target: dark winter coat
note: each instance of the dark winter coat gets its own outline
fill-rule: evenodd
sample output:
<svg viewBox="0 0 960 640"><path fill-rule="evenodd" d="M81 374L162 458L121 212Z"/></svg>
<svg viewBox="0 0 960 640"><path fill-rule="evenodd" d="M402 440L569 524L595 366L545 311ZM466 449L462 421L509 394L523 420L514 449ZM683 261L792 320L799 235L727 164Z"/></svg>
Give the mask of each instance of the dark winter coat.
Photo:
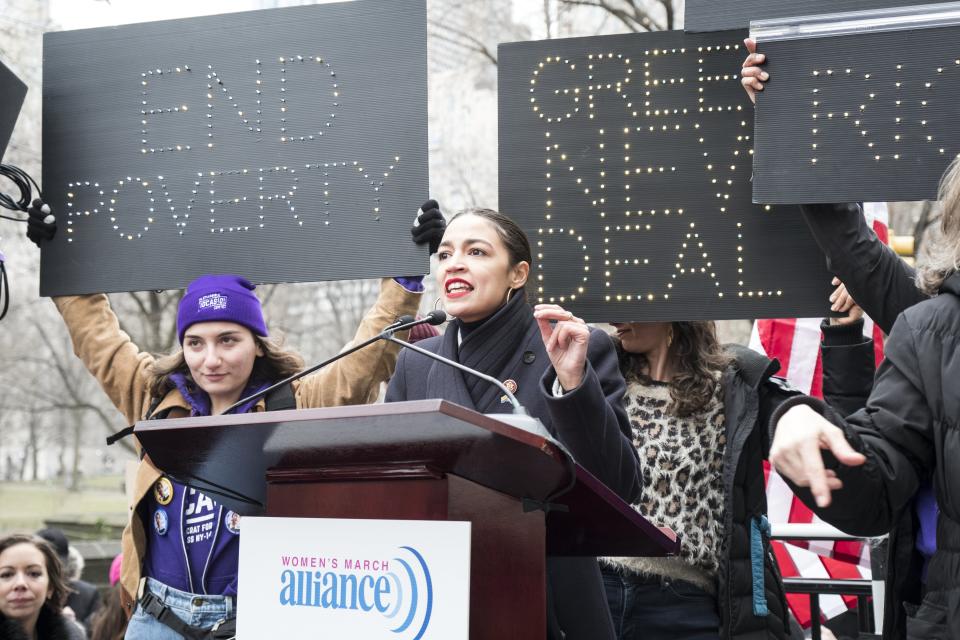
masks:
<svg viewBox="0 0 960 640"><path fill-rule="evenodd" d="M826 256L828 270L842 281L855 301L884 332L889 334L897 318L904 310L928 298L914 284L915 270L896 255L892 248L882 242L867 224L860 206L855 203L801 205L801 212L817 243Z"/></svg>
<svg viewBox="0 0 960 640"><path fill-rule="evenodd" d="M65 618L59 613L55 611L47 604L41 610L37 625L37 635L39 640L84 640L86 636L81 627ZM9 619L0 612L0 640L30 640L22 626L17 620Z"/></svg>
<svg viewBox="0 0 960 640"><path fill-rule="evenodd" d="M888 246L881 242L867 224L859 206L855 204L816 204L800 206L802 213L818 244L826 255L829 269L842 280L857 303L886 334L890 332L898 316L909 307L928 298L914 284L915 271ZM890 532L886 565L883 637L894 640L906 638L906 608L920 605L923 587L921 577L924 559L916 547L918 522L914 508L905 508ZM841 411L846 415L853 412L844 406Z"/></svg>
<svg viewBox="0 0 960 640"><path fill-rule="evenodd" d="M789 614L781 576L767 535L763 534L763 596L768 612L766 616L756 616L754 608L754 584L751 559L751 528L754 522L767 514L767 506L763 462L768 457L770 444L766 427L771 415L783 402L803 394L775 375L781 366L778 362L739 345L727 345L727 351L734 358L721 377L724 393L726 445L722 477L725 506L724 536L725 544L718 574L718 604L722 620L721 637L725 640L781 638L802 636L799 627ZM862 340L862 323L847 327L823 327L825 337L823 353L824 394L832 404L861 405L870 389L871 371L864 371L865 352L872 356L872 345ZM847 369L852 375L845 377L840 373Z"/></svg>
<svg viewBox="0 0 960 640"><path fill-rule="evenodd" d="M791 625L781 576L771 549L768 534L762 534L763 552L763 599L769 612L764 616L754 614L754 582L751 559L751 529L754 523L765 517L767 510L763 465L769 451L766 429L762 428L773 409L788 398L800 393L775 376L780 363L739 345L732 345L727 348L734 360L721 377L724 396L726 439L722 479L725 502L724 547L718 574L718 604L722 623L721 636L724 640L786 638L791 636Z"/></svg>
<svg viewBox="0 0 960 640"><path fill-rule="evenodd" d="M855 467L840 466L830 454L824 454L826 467L835 470L845 487L834 493L830 507L817 509L808 490L793 487L799 496L825 520L850 533L866 536L882 535L897 526L923 480L932 478L940 513L937 530L937 550L929 563L926 594L921 607L906 619L906 638L960 638L960 473L956 472L956 459L960 454L960 332L960 273L946 279L938 296L910 307L897 318L886 344L886 358L879 368L873 391L864 409L846 418L814 398L791 399L773 415L771 430L784 410L799 402L807 403L843 430L850 444L868 458L864 465Z"/></svg>
<svg viewBox="0 0 960 640"><path fill-rule="evenodd" d="M521 404L567 446L579 463L621 495L638 481L638 460L629 438L629 424L622 402L625 389L612 339L600 330L591 330L586 373L580 386L556 398L552 392L555 375L531 309L524 303L525 314L513 326L510 336L490 323L499 319L496 315L483 326L472 331L458 348L458 330L452 325L444 335L420 341L417 346L460 362L460 349L493 351L508 347L510 354L505 363L485 372L501 380L513 379L517 386L516 395ZM549 558L548 563L548 618L563 631L566 640L596 640L615 637L597 563L594 558ZM501 402L500 392L491 393L480 407L474 403L464 373L410 350L402 350L386 394L386 402L435 398L442 398L483 413L505 413L509 406Z"/></svg>

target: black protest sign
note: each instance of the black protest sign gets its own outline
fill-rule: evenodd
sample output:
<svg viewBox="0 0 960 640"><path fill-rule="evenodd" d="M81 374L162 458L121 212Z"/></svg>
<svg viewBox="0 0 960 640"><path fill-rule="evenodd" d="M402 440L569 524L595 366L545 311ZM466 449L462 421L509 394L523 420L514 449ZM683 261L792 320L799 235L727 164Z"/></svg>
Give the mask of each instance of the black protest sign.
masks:
<svg viewBox="0 0 960 640"><path fill-rule="evenodd" d="M796 207L780 209L752 205L750 198L753 110L738 81L744 31L710 34L667 32L518 43L499 47L499 207L522 224L532 241L535 264L528 287L534 302L558 302L591 320L680 320L821 315L826 312L830 280L823 261Z"/></svg>
<svg viewBox="0 0 960 640"><path fill-rule="evenodd" d="M771 81L758 98L756 113L756 140L754 200L765 203L863 201L899 201L936 199L938 181L945 168L960 151L956 129L960 108L960 27L939 28L758 43L759 50L766 54Z"/></svg>
<svg viewBox="0 0 960 640"><path fill-rule="evenodd" d="M426 251L412 244L409 234L418 206L428 195L425 4L423 0L363 0L49 34L44 37L43 190L61 222L58 235L42 255L41 294L54 295L91 292L178 288L203 273L237 273L257 282L308 281L424 273L428 268Z"/></svg>
<svg viewBox="0 0 960 640"><path fill-rule="evenodd" d="M10 139L27 92L27 87L13 72L0 61L0 159L1 161Z"/></svg>
<svg viewBox="0 0 960 640"><path fill-rule="evenodd" d="M880 9L915 4L907 0L686 0L684 19L684 27L686 31L704 32L743 28L747 28L751 21L758 20L875 9Z"/></svg>

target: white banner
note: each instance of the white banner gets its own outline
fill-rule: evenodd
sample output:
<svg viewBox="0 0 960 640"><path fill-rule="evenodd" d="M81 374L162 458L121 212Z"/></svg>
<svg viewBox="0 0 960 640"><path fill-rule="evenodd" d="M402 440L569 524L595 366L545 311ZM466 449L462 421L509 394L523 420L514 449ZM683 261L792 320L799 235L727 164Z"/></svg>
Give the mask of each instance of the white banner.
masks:
<svg viewBox="0 0 960 640"><path fill-rule="evenodd" d="M425 640L467 640L469 631L470 522L244 517L242 521L239 567L238 640L289 638Z"/></svg>

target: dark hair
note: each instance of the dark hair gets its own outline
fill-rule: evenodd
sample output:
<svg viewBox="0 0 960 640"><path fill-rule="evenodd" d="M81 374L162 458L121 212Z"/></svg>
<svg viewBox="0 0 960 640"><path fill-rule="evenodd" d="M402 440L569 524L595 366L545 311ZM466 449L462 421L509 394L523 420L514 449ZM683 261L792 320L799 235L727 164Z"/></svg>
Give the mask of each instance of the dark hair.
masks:
<svg viewBox="0 0 960 640"><path fill-rule="evenodd" d="M122 584L116 583L106 594L103 604L93 615L91 623L90 640L123 640L128 623L128 619L123 608L121 598Z"/></svg>
<svg viewBox="0 0 960 640"><path fill-rule="evenodd" d="M260 347L265 355L256 357L250 379L260 380L271 383L287 377L302 370L304 366L304 359L296 352L282 348L282 343L269 338L253 335L255 343ZM177 386L170 376L175 373L182 373L191 384L195 385L186 362L182 348L177 348L172 354L158 358L149 369L148 393L155 398L161 398Z"/></svg>
<svg viewBox="0 0 960 640"><path fill-rule="evenodd" d="M687 417L707 406L712 398L718 383L719 375L731 363L731 357L727 354L718 340L715 323L711 321L685 321L671 323L674 336L669 355L674 365L674 374L670 384L671 403L669 410L678 417ZM625 351L619 339L615 339L620 362L620 369L625 378L641 378L647 375L649 366L645 356Z"/></svg>
<svg viewBox="0 0 960 640"><path fill-rule="evenodd" d="M511 268L522 262L526 262L532 267L533 263L531 246L525 233L518 224L504 214L488 208L470 208L459 212L450 219L450 224L458 218L465 215L473 215L485 219L493 225L500 239L506 247L509 258L509 263Z"/></svg>
<svg viewBox="0 0 960 640"><path fill-rule="evenodd" d="M13 534L0 538L0 553L14 546L21 544L28 544L33 546L41 552L44 557L50 587L52 591L51 597L44 606L51 606L57 613L61 611L71 590L70 589L63 574L63 569L59 557L51 544L45 540L36 536L23 534Z"/></svg>

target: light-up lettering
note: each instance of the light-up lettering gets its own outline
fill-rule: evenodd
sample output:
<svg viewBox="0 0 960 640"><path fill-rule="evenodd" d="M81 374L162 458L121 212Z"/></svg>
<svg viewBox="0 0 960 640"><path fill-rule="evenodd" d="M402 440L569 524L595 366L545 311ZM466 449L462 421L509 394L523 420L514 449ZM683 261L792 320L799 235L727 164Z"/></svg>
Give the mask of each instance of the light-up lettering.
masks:
<svg viewBox="0 0 960 640"><path fill-rule="evenodd" d="M611 303L668 301L691 278L707 279L714 297L782 297L782 289L753 287L745 270L745 211L731 209L734 184L750 179L752 147L750 114L738 119L739 134L727 152L717 154L716 138L730 136L731 131L707 131L703 119L706 114L741 112L743 105L715 101L712 88L720 84L739 85L738 73L706 73L712 55L729 57L739 49L735 43L696 47L654 48L630 56L613 51L569 57L549 55L538 61L529 78L529 107L544 125L544 192L542 222L536 230L537 301L565 303L591 294ZM729 229L722 247L692 220L685 220L685 206L651 206L649 192L669 182L706 182L712 194L711 215L721 216ZM653 281L651 258L617 246L626 239L646 234L675 249L666 278ZM553 252L583 255L580 280L561 291L547 285ZM689 145L681 149L681 142L692 137L700 143L699 160L683 170L675 155L655 158L644 152L646 141L678 139L677 153L690 153ZM593 213L575 226L558 222L555 210L560 202L568 206L581 203ZM690 68L679 64L664 65L678 56L698 62L697 73L664 73L663 68ZM602 229L601 245L591 246L583 237L585 224ZM731 267L722 270L715 260L720 251L730 252L732 241L735 258ZM582 133L583 120L599 122L588 136ZM574 132L570 127L575 121L581 127Z"/></svg>
<svg viewBox="0 0 960 640"><path fill-rule="evenodd" d="M322 159L324 136L331 135L343 89L332 66L320 56L299 54L266 61L254 58L249 66L253 79L225 78L215 64L148 69L140 73L139 154L182 154L203 165L214 161L203 156L214 152L218 136L248 136L254 146L268 136L281 143L314 144L318 158L298 166L236 166L198 170L192 182L172 184L161 175L119 177L110 183L81 179L67 183L66 203L68 243L77 240L85 216L109 216L112 229L122 239L135 241L151 230L161 216L169 216L179 237L193 229L209 233L249 232L266 227L271 221L302 226L311 224L330 225L330 192L349 182L370 193L369 212L374 222L381 219L381 193L386 181L400 164L400 156L386 153L373 164L356 159ZM297 100L296 83L316 83L318 79L329 84L326 105ZM322 194L324 207L297 210L297 191L306 185ZM196 89L195 100L165 101L165 90L169 92L175 83Z"/></svg>

